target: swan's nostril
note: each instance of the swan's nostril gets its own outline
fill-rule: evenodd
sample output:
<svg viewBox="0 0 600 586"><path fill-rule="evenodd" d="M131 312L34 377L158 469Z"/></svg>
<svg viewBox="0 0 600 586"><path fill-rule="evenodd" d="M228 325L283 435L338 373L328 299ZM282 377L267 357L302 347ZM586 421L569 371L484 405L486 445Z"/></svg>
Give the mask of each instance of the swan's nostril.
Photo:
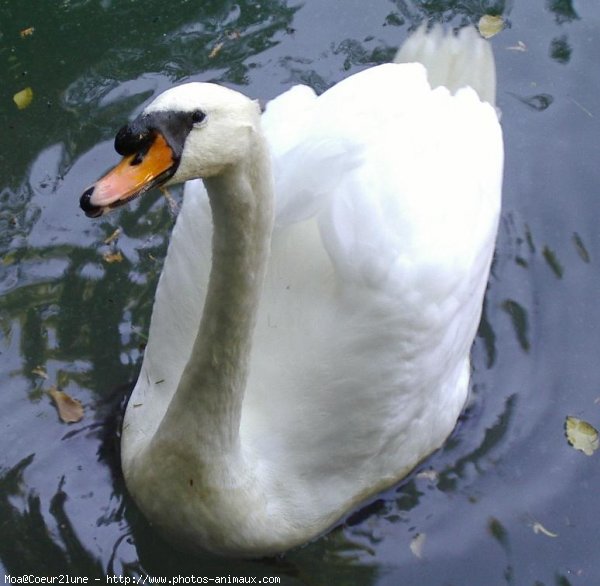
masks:
<svg viewBox="0 0 600 586"><path fill-rule="evenodd" d="M85 190L80 199L80 205L81 209L85 212L86 216L94 218L95 217L99 217L103 212L103 208L98 206L93 205L90 200L92 195L94 191L94 185Z"/></svg>

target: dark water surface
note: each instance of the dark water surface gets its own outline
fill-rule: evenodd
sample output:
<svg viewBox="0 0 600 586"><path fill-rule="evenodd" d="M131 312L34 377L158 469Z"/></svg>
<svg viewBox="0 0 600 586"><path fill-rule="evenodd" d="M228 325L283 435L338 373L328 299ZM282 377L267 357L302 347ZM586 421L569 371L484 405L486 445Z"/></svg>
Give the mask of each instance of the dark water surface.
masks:
<svg viewBox="0 0 600 586"><path fill-rule="evenodd" d="M566 444L563 428L566 415L576 415L600 427L600 326L599 303L600 209L600 5L583 0L493 1L307 0L302 3L283 2L65 0L53 2L0 0L0 388L2 440L0 454L0 559L6 573L147 576L278 576L283 584L558 585L600 583L598 544L600 455L588 457ZM266 101L299 81L321 91L351 73L391 58L396 47L422 18L475 22L485 11L502 12L509 26L493 40L507 153L503 217L483 321L475 348L472 402L452 439L405 482L384 494L316 542L276 559L260 561L223 560L212 556L192 557L175 551L152 531L125 492L117 461L119 419L124 395L139 369L156 284L174 216L159 192L98 222L87 219L78 208L79 193L118 159L111 146L115 131L163 88L184 80L217 80ZM85 419L72 425L61 424L46 392L54 384L85 404ZM35 94L31 106L19 112L12 101L13 94L29 85ZM120 250L122 261L110 263L103 256ZM119 241L103 243L119 227ZM410 548L423 539L419 558ZM34 33L21 39L20 32L30 26Z"/></svg>

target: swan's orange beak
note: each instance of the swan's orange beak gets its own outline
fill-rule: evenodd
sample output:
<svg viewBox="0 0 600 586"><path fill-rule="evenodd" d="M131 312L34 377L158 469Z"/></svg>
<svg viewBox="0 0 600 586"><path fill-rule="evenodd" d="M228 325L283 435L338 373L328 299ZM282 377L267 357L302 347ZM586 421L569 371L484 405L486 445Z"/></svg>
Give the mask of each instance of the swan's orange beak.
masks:
<svg viewBox="0 0 600 586"><path fill-rule="evenodd" d="M163 183L174 174L175 164L173 152L160 132L156 134L147 151L124 157L120 163L84 192L80 200L80 205L88 217L97 217L116 207L124 204L148 190Z"/></svg>

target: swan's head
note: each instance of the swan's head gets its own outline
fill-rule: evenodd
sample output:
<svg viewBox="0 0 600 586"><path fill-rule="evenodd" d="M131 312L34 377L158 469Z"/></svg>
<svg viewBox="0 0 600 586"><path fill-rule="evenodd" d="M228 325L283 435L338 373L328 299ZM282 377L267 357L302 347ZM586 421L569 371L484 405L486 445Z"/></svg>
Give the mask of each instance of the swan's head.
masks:
<svg viewBox="0 0 600 586"><path fill-rule="evenodd" d="M252 138L259 125L260 111L257 103L235 91L211 83L189 83L168 90L160 95L136 118L120 130L115 139L115 150L125 158L118 165L84 192L80 200L81 207L89 217L95 217L140 195L153 187L183 182L191 179L215 176L242 159L251 147Z"/></svg>

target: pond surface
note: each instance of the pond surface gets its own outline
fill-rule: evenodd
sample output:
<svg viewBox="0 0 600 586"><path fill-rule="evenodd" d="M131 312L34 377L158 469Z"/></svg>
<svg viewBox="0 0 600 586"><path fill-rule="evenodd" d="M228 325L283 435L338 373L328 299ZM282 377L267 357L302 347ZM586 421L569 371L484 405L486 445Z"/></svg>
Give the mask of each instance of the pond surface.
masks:
<svg viewBox="0 0 600 586"><path fill-rule="evenodd" d="M562 585L600 582L598 539L600 455L588 457L568 446L564 434L565 417L572 414L600 427L600 327L599 302L600 212L600 5L582 0L484 1L329 0L238 2L67 0L48 2L0 0L0 164L0 428L0 560L5 573L147 576L275 576L284 584ZM462 23L476 20L487 11L503 14L508 27L493 39L506 148L504 209L482 326L473 351L472 401L447 445L397 488L387 491L316 542L275 559L255 561L224 560L210 555L191 557L174 550L154 533L126 494L118 466L118 433L123 400L140 367L155 287L175 214L159 192L99 221L89 221L78 208L79 193L117 160L111 144L116 130L161 90L184 80L216 80L266 101L299 81L321 91L351 73L390 59L410 29L424 18ZM46 391L56 385L84 404L85 417L73 425L61 423ZM11 96L27 86L34 90L31 106L17 111ZM119 238L105 242L119 228Z"/></svg>

